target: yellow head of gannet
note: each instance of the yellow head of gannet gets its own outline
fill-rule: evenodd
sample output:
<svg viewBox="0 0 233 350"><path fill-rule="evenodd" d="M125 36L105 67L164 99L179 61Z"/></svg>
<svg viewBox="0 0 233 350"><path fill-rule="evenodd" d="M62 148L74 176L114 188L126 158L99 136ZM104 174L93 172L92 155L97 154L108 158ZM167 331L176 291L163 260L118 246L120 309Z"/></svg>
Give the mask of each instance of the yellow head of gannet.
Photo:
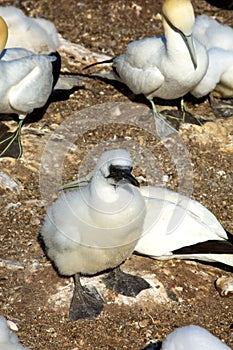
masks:
<svg viewBox="0 0 233 350"><path fill-rule="evenodd" d="M187 47L195 69L196 69L197 65L197 60L193 42L192 31L193 26L195 21L195 17L193 8L190 0L165 0L162 8L164 29L170 27L174 31L180 34L184 41Z"/></svg>
<svg viewBox="0 0 233 350"><path fill-rule="evenodd" d="M5 47L8 37L8 27L6 23L2 17L0 15L0 52L2 52Z"/></svg>

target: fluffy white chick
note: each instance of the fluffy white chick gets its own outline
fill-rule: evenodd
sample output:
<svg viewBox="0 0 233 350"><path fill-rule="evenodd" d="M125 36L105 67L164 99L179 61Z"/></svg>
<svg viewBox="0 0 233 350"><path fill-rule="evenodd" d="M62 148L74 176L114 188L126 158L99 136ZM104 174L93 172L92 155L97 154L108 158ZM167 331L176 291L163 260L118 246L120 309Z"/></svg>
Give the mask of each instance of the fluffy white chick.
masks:
<svg viewBox="0 0 233 350"><path fill-rule="evenodd" d="M148 283L139 277L124 274L119 267L132 253L141 235L145 213L145 202L137 188L139 184L132 174L132 161L128 152L124 150L111 150L103 153L95 168L93 178L87 187L73 191L63 193L48 210L41 233L44 242L47 250L47 254L58 270L61 275L74 276L75 286L73 298L70 309L70 319L75 320L81 318L92 318L99 314L103 307L103 301L96 291L92 293L80 284L80 275L93 275L111 269L112 271L104 280L105 284L116 292L131 296L137 295L141 290L149 287Z"/></svg>

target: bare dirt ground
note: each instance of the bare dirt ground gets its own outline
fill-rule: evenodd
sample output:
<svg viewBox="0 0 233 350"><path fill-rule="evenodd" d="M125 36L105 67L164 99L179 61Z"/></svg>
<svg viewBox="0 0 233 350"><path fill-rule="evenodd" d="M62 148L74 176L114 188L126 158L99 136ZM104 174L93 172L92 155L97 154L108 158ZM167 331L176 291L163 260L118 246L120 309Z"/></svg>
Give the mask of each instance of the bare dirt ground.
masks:
<svg viewBox="0 0 233 350"><path fill-rule="evenodd" d="M1 213L1 239L0 292L1 314L16 323L19 329L17 334L23 344L31 349L70 349L143 349L151 339L163 340L167 334L177 327L189 324L195 324L205 327L233 348L233 312L232 297L221 297L215 287L214 282L220 276L229 276L233 273L224 268L197 262L172 260L164 262L136 255L127 260L122 269L146 277L153 287L136 298L124 298L104 289L98 276L85 281L97 284L103 295L106 303L104 310L97 319L71 322L68 317L69 305L73 287L71 279L59 277L45 256L38 241L38 236L47 205L57 190L57 185L75 179L78 171L84 175L103 148L128 147L136 163L134 172L142 183L165 185L172 190L180 190L203 204L214 213L224 227L233 233L232 215L233 211L233 117L216 119L210 107L208 99L201 101L186 101L190 112L212 120L201 126L189 124L181 125L179 133L181 146L180 163L175 165L176 151L169 151L168 145L157 139L153 131L153 121L145 101L135 97L123 86L116 87L97 80L87 80L66 100L51 102L44 115L26 122L22 132L23 156L20 160L8 157L1 158L1 171L7 173L14 183L2 183L0 189ZM19 7L31 16L43 16L54 22L62 36L93 51L112 56L122 53L129 42L136 39L160 34L162 29L158 14L161 10L161 1L116 1L32 0L1 1L0 5L13 5ZM233 26L233 12L210 6L207 2L194 0L193 4L197 15L203 13L214 16L222 22ZM64 162L57 156L64 153L64 140L53 134L60 126L65 126L74 123L75 144L67 152ZM72 55L62 54L62 71L82 72L83 64ZM16 126L16 121L11 118L6 122L4 118L4 125L12 129ZM188 149L188 154L181 153ZM72 129L67 132L72 135Z"/></svg>

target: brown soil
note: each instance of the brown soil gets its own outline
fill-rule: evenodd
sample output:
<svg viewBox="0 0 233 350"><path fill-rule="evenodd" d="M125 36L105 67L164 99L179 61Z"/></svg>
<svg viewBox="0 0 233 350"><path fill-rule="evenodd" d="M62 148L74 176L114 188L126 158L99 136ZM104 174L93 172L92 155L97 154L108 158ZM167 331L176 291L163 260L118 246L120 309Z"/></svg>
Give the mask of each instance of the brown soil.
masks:
<svg viewBox="0 0 233 350"><path fill-rule="evenodd" d="M233 176L233 117L216 119L207 100L195 102L188 100L187 105L190 112L212 120L201 126L189 124L180 125L179 141L182 146L179 166L175 165L174 158L177 154L167 148L165 144L156 138L151 126L154 121L144 101L134 97L124 86L116 87L97 80L87 80L68 99L50 103L44 115L25 123L22 134L23 156L20 160L8 157L1 158L1 169L15 182L15 186L1 185L0 191L2 211L1 218L1 258L7 260L1 263L0 294L1 314L18 324L18 335L22 343L31 349L68 349L142 349L152 339L163 340L167 334L177 327L189 324L197 324L204 327L233 347L233 315L232 297L222 298L214 286L215 279L223 275L230 276L232 272L219 267L197 262L172 260L164 262L136 255L126 261L123 269L145 277L153 283L153 289L142 293L136 298L123 298L105 289L99 281L100 277L85 280L98 284L106 304L102 313L97 319L71 322L68 317L69 304L72 293L72 280L58 276L47 259L38 241L38 236L48 202L57 194L57 185L76 179L76 174L84 175L104 148L119 147L129 148L136 163L135 174L141 182L163 185L164 174L168 176L167 187L190 195L211 210L227 230L233 232L232 214L233 210L232 180ZM16 1L1 1L1 5L13 5L19 7L32 16L42 15L54 22L62 36L91 50L113 56L122 53L129 42L136 39L160 34L162 29L159 15L162 1L113 1L35 0ZM193 4L197 14L204 13L214 16L224 23L233 25L233 11L221 10L202 1L194 0ZM68 135L75 138L75 143L67 152L64 161L57 156L65 153L63 140L53 133L60 127L68 129ZM63 71L81 72L82 65L72 56L63 55ZM4 125L12 129L17 125L11 117ZM188 157L181 153L184 148L188 150Z"/></svg>

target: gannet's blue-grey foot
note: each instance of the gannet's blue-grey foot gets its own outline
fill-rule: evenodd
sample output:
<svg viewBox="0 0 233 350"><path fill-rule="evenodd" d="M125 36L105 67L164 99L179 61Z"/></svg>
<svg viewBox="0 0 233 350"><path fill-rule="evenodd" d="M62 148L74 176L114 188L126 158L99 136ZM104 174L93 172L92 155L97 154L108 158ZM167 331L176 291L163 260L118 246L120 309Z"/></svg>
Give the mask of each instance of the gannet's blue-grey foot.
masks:
<svg viewBox="0 0 233 350"><path fill-rule="evenodd" d="M22 151L21 136L21 130L24 120L25 119L20 119L18 123L18 126L14 133L10 136L0 141L0 145L3 145L3 148L6 143L5 149L4 147L2 151L1 150L0 157L1 157L6 154L6 153L17 139L19 151L17 159L18 157L19 159L22 155Z"/></svg>
<svg viewBox="0 0 233 350"><path fill-rule="evenodd" d="M182 110L182 117L184 123L185 119L186 107L184 102L184 98L182 98L180 102L181 112Z"/></svg>
<svg viewBox="0 0 233 350"><path fill-rule="evenodd" d="M150 288L150 284L143 279L143 278L125 273L121 270L119 266L109 272L107 276L103 278L103 281L108 288L122 295L134 297L139 294L142 290Z"/></svg>
<svg viewBox="0 0 233 350"><path fill-rule="evenodd" d="M179 128L180 123L186 123L184 122L194 123L198 125L202 125L203 123L207 121L204 117L193 115L189 112L187 110L184 101L182 97L180 104L180 110L164 110L160 113L158 112L155 104L153 100L150 100L150 101L155 122L155 128L157 133L160 137L164 136L168 136L170 134L177 133Z"/></svg>
<svg viewBox="0 0 233 350"><path fill-rule="evenodd" d="M69 316L72 321L75 321L79 319L91 319L97 317L101 312L104 306L104 302L100 295L97 291L95 287L92 287L90 291L88 288L81 285L80 280L79 274L74 274L74 289L73 296L70 307Z"/></svg>
<svg viewBox="0 0 233 350"><path fill-rule="evenodd" d="M165 116L158 112L155 105L153 100L150 100L150 101L152 108L153 118L154 116L155 128L156 132L159 137L165 137L171 134L177 133L178 132L167 120ZM177 119L175 116L174 119Z"/></svg>

